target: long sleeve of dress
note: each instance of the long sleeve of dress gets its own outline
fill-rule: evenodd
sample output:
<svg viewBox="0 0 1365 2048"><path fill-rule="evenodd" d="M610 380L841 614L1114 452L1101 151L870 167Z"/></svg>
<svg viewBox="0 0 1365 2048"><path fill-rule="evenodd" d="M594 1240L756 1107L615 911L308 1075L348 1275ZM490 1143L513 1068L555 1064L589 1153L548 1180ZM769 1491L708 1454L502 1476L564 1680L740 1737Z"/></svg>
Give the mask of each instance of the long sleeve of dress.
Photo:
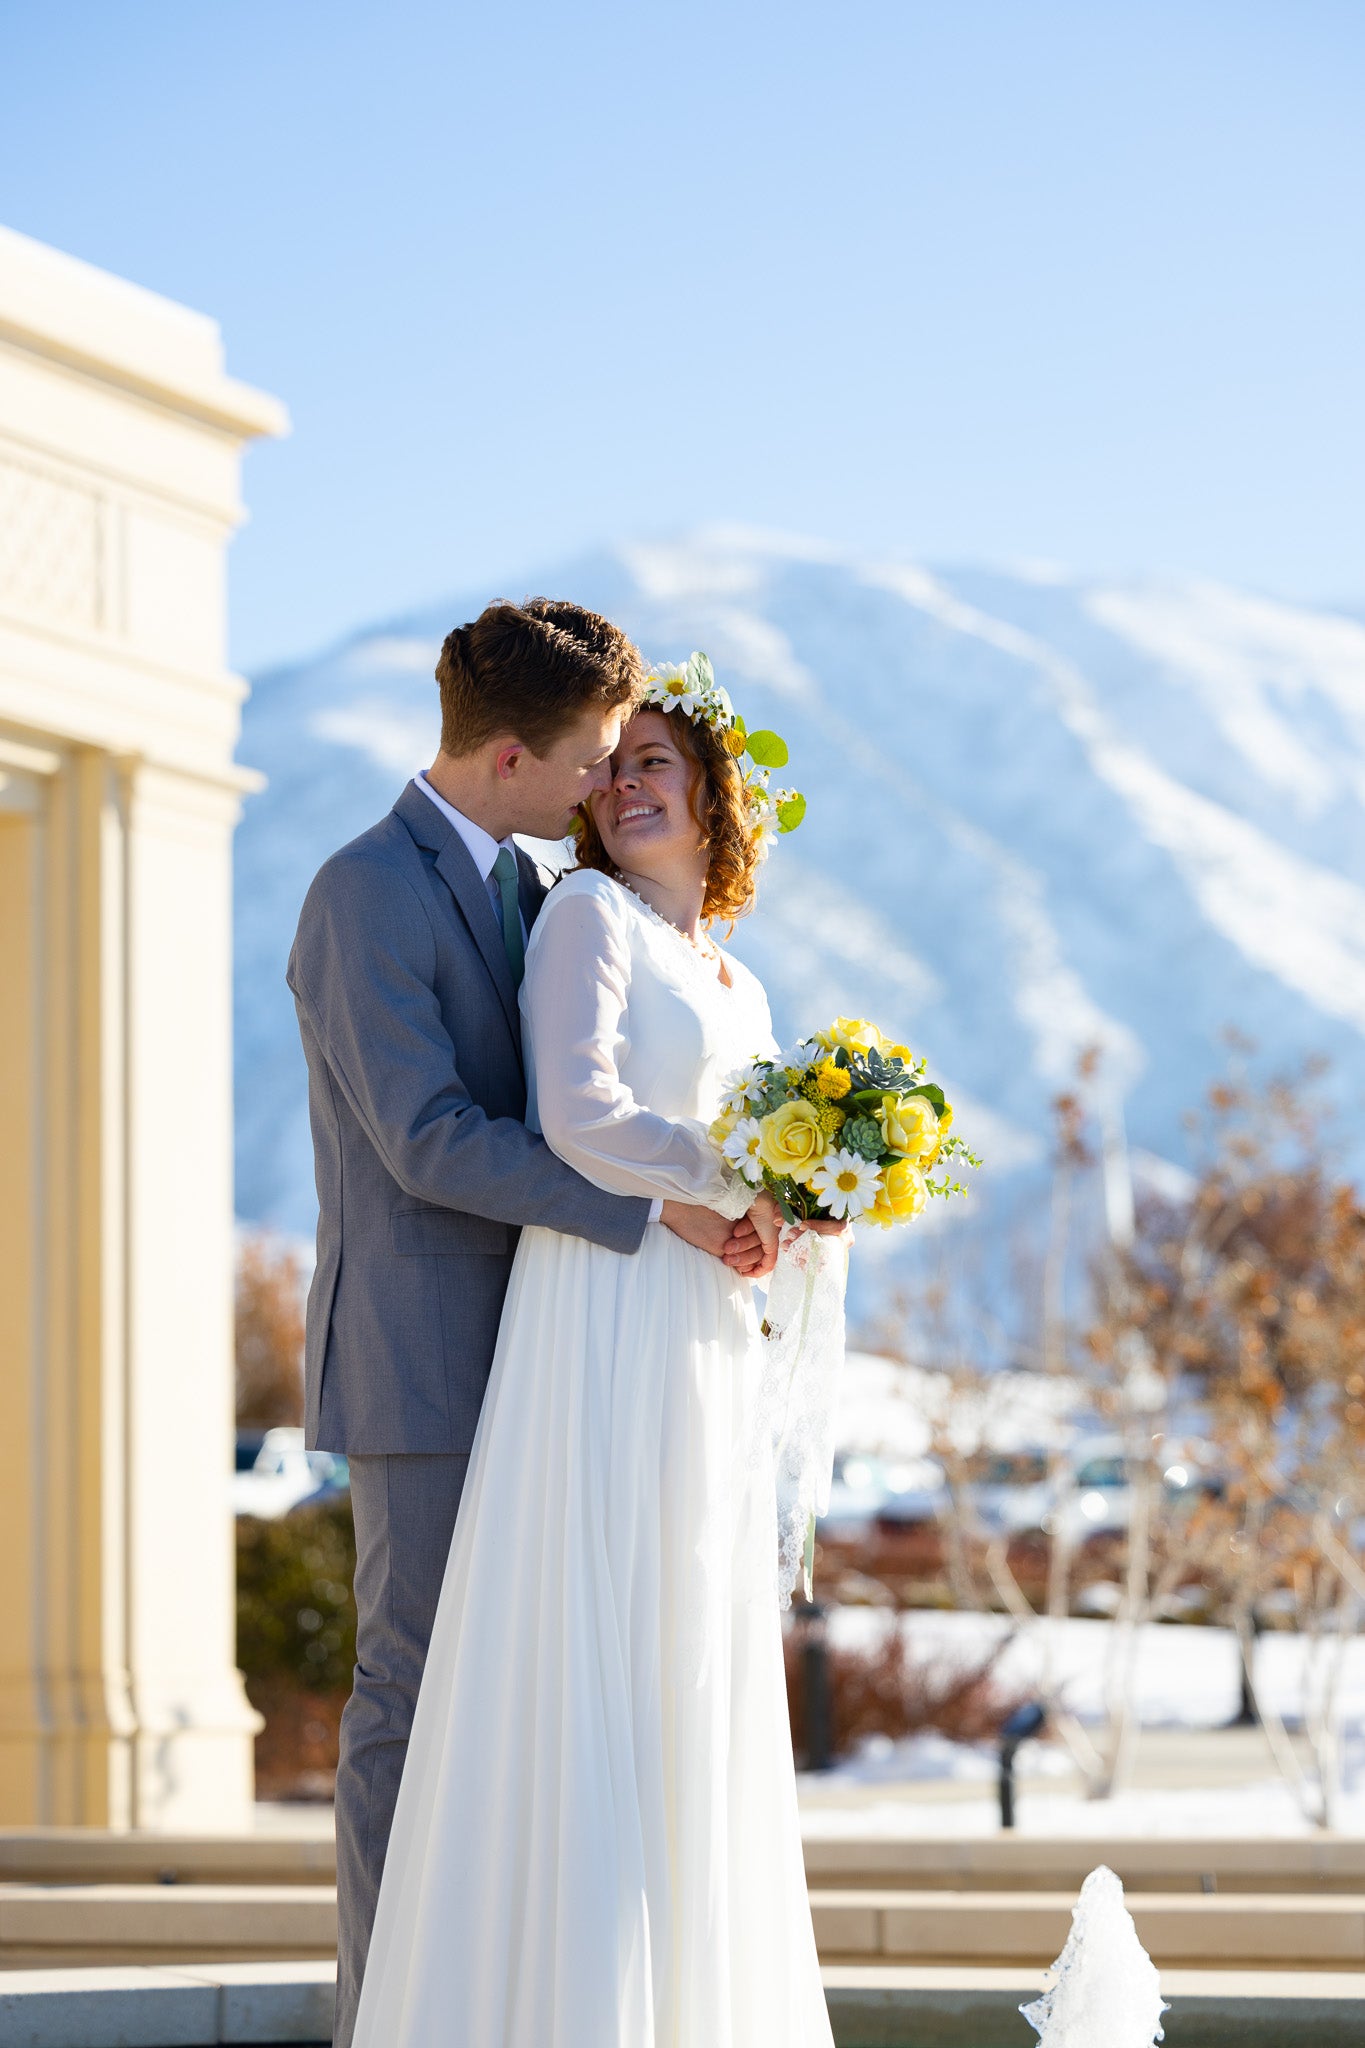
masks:
<svg viewBox="0 0 1365 2048"><path fill-rule="evenodd" d="M611 902L615 885L603 880L600 888L589 891L552 891L535 929L522 997L534 1077L537 1120L553 1152L600 1188L617 1194L658 1197L709 1207L729 1217L741 1216L753 1202L755 1191L721 1161L702 1122L659 1116L637 1101L621 1077L619 1064L626 1041L631 959L626 906Z"/></svg>

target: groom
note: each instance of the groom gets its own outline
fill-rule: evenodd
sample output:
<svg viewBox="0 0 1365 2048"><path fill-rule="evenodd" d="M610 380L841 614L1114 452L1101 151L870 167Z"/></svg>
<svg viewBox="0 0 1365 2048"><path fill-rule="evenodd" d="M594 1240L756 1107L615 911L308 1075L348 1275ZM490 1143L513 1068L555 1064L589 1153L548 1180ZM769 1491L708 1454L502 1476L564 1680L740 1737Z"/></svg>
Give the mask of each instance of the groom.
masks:
<svg viewBox="0 0 1365 2048"><path fill-rule="evenodd" d="M757 1233L697 1207L606 1194L579 1176L528 1129L517 996L527 940L545 891L513 833L561 839L578 805L611 784L610 756L643 685L637 649L607 620L564 601L496 604L446 638L437 666L443 731L436 762L406 786L389 815L326 861L306 896L288 969L307 1062L319 1211L316 1270L308 1301L305 1373L307 1444L349 1455L356 1542L357 1663L342 1723L336 1801L339 1934L335 2048L348 2048L409 1730L520 1225L550 1227L630 1255L656 1223L748 1274L763 1270Z"/></svg>

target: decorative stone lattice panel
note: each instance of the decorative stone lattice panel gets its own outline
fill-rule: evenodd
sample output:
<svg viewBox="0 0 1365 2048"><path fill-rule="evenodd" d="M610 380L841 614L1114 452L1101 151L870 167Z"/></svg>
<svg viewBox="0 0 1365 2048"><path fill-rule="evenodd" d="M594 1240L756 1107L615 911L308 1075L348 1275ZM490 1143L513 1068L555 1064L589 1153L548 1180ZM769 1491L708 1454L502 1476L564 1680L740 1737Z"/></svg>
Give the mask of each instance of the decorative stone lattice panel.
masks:
<svg viewBox="0 0 1365 2048"><path fill-rule="evenodd" d="M6 457L0 459L0 610L37 615L55 623L98 629L104 619L104 504L98 495L41 469Z"/></svg>

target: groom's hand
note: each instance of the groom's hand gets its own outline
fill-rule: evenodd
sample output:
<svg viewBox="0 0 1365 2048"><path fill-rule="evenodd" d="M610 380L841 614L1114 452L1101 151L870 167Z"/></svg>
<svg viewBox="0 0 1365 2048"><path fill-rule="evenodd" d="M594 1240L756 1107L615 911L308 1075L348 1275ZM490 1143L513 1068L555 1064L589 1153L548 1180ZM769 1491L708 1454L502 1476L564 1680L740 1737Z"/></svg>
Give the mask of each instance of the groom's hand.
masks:
<svg viewBox="0 0 1365 2048"><path fill-rule="evenodd" d="M725 1254L726 1263L752 1279L766 1279L776 1268L782 1225L781 1214L772 1196L766 1192L760 1192L748 1213L735 1226Z"/></svg>
<svg viewBox="0 0 1365 2048"><path fill-rule="evenodd" d="M754 1277L763 1271L764 1247L758 1233L746 1217L735 1223L708 1208L665 1200L659 1221L682 1240L711 1254L745 1277Z"/></svg>
<svg viewBox="0 0 1365 2048"><path fill-rule="evenodd" d="M757 1228L750 1214L727 1226L729 1234L722 1253L725 1264L745 1278L756 1279L766 1278L774 1269L777 1256L777 1236L775 1232L769 1237Z"/></svg>

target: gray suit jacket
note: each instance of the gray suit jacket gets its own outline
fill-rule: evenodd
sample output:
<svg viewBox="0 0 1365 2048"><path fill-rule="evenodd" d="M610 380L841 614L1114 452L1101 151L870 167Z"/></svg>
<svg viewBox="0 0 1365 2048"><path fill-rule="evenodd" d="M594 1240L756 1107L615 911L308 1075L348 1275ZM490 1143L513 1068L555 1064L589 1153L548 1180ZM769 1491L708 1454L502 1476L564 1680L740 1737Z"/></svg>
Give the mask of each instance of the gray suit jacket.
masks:
<svg viewBox="0 0 1365 2048"><path fill-rule="evenodd" d="M388 817L328 859L307 892L288 968L307 1061L319 1213L316 1272L309 1295L305 1363L308 1445L354 1453L468 1452L477 1423L520 1224L546 1225L627 1254L638 1249L648 1221L648 1201L603 1193L564 1164L525 1125L526 1091L516 993L489 893L457 831L427 798L409 784ZM521 856L521 901L528 930L545 895L530 861Z"/></svg>

